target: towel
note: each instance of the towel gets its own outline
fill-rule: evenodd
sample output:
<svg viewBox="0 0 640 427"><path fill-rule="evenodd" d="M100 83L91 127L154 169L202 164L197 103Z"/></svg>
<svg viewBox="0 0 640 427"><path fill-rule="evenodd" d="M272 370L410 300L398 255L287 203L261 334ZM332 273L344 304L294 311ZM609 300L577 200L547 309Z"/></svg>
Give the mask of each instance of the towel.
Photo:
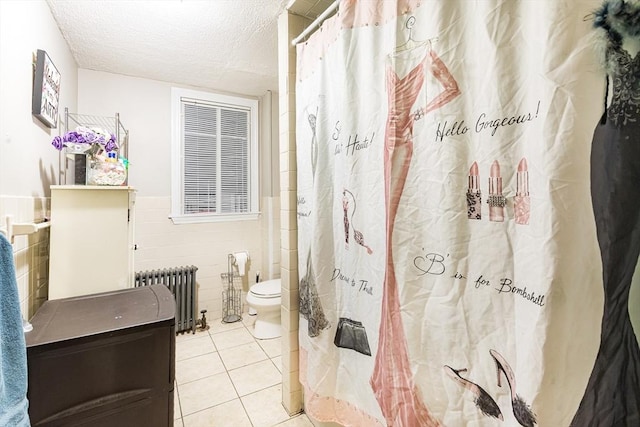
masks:
<svg viewBox="0 0 640 427"><path fill-rule="evenodd" d="M26 349L14 263L12 244L0 233L0 426L29 427L27 391L27 368Z"/></svg>
<svg viewBox="0 0 640 427"><path fill-rule="evenodd" d="M243 252L233 253L234 261L235 265L237 266L240 277L245 275L246 268L246 264L249 260L249 256L248 252Z"/></svg>

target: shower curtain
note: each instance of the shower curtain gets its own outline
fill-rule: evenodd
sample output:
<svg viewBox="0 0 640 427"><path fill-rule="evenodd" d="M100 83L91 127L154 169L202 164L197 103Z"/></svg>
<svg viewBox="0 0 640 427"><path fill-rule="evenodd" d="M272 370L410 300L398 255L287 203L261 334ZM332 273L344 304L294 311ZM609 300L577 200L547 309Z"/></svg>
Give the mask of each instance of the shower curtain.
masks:
<svg viewBox="0 0 640 427"><path fill-rule="evenodd" d="M593 40L592 14L600 1L419 0L369 1L341 0L338 13L297 47L296 126L298 243L300 308L300 378L304 387L305 409L314 419L352 426L570 426L583 399L600 345L604 297L601 261L590 191L590 158L593 130L603 112L604 75Z"/></svg>

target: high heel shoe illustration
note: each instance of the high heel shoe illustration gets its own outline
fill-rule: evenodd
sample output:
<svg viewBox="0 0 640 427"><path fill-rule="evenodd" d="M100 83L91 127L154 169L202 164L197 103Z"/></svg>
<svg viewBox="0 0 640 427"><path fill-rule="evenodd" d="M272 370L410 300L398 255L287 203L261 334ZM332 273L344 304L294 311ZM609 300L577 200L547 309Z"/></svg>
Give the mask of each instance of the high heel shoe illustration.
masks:
<svg viewBox="0 0 640 427"><path fill-rule="evenodd" d="M453 380L464 388L474 394L474 403L483 414L489 416L503 420L502 414L497 404L491 396L483 389L478 385L460 376L459 373L468 371L465 369L456 370L445 364L444 369L445 373Z"/></svg>
<svg viewBox="0 0 640 427"><path fill-rule="evenodd" d="M521 397L516 394L516 386L514 373L507 361L496 351L491 349L489 351L496 364L498 386L501 386L501 370L504 374L510 389L513 413L520 425L524 427L533 427L536 423L535 415L532 411L529 406Z"/></svg>
<svg viewBox="0 0 640 427"><path fill-rule="evenodd" d="M353 219L357 206L355 197L352 192L344 188L343 191L343 205L344 215L345 237L345 248L348 249L349 233L350 227L353 229L354 239L358 244L366 249L368 254L371 255L374 251L365 243L363 233L356 229L353 225ZM347 197L347 192L353 200L353 209L351 213L351 220L349 221L348 213L349 207L349 200Z"/></svg>

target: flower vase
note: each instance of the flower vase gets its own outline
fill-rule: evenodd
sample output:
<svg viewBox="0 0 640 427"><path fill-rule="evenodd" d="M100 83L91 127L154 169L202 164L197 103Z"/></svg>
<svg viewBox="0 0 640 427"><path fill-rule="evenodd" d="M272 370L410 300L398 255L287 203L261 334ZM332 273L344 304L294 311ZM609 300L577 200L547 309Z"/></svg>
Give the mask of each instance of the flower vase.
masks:
<svg viewBox="0 0 640 427"><path fill-rule="evenodd" d="M121 185L125 182L127 175L127 171L123 163L117 161L114 156L106 159L102 159L98 157L87 156L87 182L86 180L87 185L98 185L117 186Z"/></svg>

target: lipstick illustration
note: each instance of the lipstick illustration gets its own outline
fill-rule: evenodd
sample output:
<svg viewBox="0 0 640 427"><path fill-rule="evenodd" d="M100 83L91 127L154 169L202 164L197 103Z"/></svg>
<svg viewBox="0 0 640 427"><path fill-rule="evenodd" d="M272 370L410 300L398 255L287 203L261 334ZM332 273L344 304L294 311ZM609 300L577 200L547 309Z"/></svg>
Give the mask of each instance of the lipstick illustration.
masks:
<svg viewBox="0 0 640 427"><path fill-rule="evenodd" d="M489 206L489 220L495 222L504 222L504 207L506 204L506 199L502 193L502 178L500 172L500 167L498 162L496 159L492 164L490 169L488 202Z"/></svg>
<svg viewBox="0 0 640 427"><path fill-rule="evenodd" d="M468 178L468 190L466 195L467 201L467 211L468 219L472 219L481 220L481 191L479 185L479 169L476 161L470 167Z"/></svg>
<svg viewBox="0 0 640 427"><path fill-rule="evenodd" d="M525 225L529 225L530 209L529 184L528 183L528 167L526 159L523 157L518 165L516 179L517 177L516 188L516 193L514 203L514 210L515 220L517 224Z"/></svg>

